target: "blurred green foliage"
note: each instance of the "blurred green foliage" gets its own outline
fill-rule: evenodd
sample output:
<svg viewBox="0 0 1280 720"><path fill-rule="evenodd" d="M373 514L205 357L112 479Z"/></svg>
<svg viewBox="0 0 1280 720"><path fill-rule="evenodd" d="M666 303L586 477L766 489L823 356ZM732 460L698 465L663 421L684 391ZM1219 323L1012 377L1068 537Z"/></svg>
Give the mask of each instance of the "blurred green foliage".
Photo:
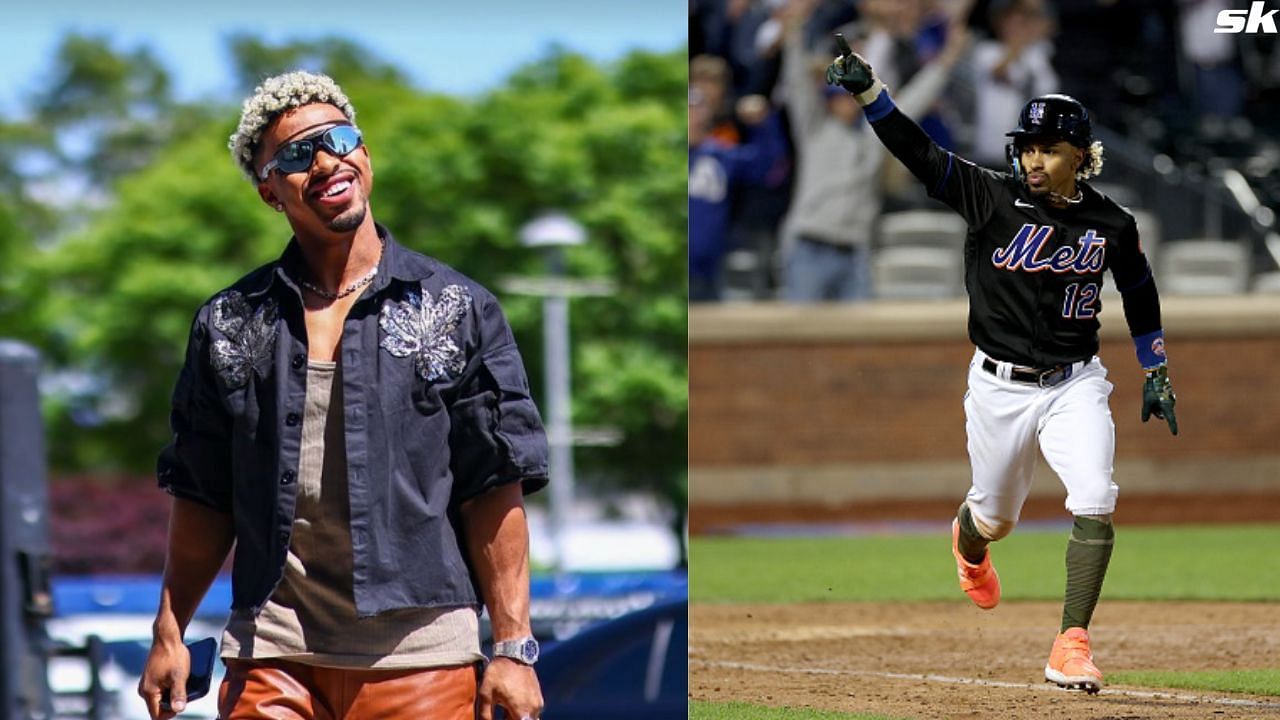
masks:
<svg viewBox="0 0 1280 720"><path fill-rule="evenodd" d="M682 506L685 491L687 407L685 252L686 205L685 138L686 51L636 52L605 67L558 48L513 74L501 88L466 100L412 88L402 73L349 42L292 43L274 47L246 35L230 39L237 83L249 89L256 78L299 66L332 74L355 104L375 169L372 211L404 244L450 264L499 293L521 346L537 397L543 378L540 298L503 294L501 278L543 274L543 258L518 244L518 227L549 208L563 211L585 225L589 242L566 252L568 271L573 277L612 280L618 291L610 297L575 299L571 304L574 422L622 429L621 446L578 451L580 476L614 487L660 488ZM168 440L168 402L195 309L212 294L279 254L291 234L285 220L264 205L231 160L225 144L238 119L239 98L184 105L171 100L167 71L146 51L118 52L104 39L72 35L57 53L50 89L32 100L32 121L0 123L0 185L13 191L0 196L0 320L4 333L37 344L51 367L107 380L95 403L109 406L95 422L73 421L76 399L52 393L46 408L51 463L59 470L150 472L157 450ZM40 184L64 189L55 202L33 199ZM75 135L88 149L69 153L64 136ZM14 172L23 160L36 170Z"/></svg>

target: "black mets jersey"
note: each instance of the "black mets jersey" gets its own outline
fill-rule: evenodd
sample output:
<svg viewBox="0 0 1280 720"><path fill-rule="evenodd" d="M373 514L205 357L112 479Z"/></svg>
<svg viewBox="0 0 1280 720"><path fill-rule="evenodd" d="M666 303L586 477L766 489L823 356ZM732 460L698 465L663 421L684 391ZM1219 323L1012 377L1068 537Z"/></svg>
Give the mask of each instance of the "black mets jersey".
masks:
<svg viewBox="0 0 1280 720"><path fill-rule="evenodd" d="M1150 267L1140 246L1136 223L1129 212L1084 182L1077 183L1083 199L1060 209L1033 197L1025 185L1010 174L983 169L937 146L912 120L896 109L872 123L883 144L927 187L930 196L944 202L963 216L970 227L964 248L965 284L970 301L968 328L971 342L993 358L1031 367L1044 368L1091 358L1099 350L1098 332L1104 271L1110 270L1121 294L1131 335L1137 337L1161 328L1159 301Z"/></svg>

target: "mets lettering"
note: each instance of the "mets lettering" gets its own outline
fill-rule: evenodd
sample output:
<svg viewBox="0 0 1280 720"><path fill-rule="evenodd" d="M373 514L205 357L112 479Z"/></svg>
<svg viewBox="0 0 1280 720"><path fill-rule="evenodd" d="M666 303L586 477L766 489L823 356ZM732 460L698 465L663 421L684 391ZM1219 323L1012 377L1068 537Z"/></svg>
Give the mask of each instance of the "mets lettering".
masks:
<svg viewBox="0 0 1280 720"><path fill-rule="evenodd" d="M996 267L1014 271L1039 272L1043 270L1049 270L1055 273L1076 273L1081 274L1102 272L1104 265L1106 238L1097 236L1096 231L1090 228L1078 240L1078 247L1063 246L1056 249L1046 258L1040 257L1042 248L1048 243L1053 233L1053 227L1024 224L1008 246L996 250L992 256L992 261Z"/></svg>

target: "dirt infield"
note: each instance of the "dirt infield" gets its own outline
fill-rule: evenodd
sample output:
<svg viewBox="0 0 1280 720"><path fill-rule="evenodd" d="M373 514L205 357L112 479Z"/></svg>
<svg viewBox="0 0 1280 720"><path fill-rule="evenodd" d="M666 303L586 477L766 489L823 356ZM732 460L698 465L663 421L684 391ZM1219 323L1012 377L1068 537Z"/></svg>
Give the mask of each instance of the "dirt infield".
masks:
<svg viewBox="0 0 1280 720"><path fill-rule="evenodd" d="M1280 698L1112 685L1096 696L1065 691L1043 682L1043 667L1059 623L1060 603L1007 603L988 613L962 602L946 603L748 605L692 605L690 611L690 694L696 700L881 713L895 717L1043 719L1061 717L1073 720L1195 718L1280 718ZM1280 666L1280 608L1277 604L1104 602L1096 613L1092 629L1095 660L1103 670L1223 670Z"/></svg>

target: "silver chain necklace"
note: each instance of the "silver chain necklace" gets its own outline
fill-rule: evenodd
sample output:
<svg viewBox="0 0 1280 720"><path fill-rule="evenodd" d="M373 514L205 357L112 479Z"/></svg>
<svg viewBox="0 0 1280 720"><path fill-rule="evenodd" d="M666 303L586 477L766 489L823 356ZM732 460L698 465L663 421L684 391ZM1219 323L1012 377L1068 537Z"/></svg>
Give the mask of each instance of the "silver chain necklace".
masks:
<svg viewBox="0 0 1280 720"><path fill-rule="evenodd" d="M378 262L371 268L369 272L340 291L335 293L321 288L304 279L299 283L306 289L325 299L332 300L342 299L361 289L371 283L378 273L378 268L385 246L385 239L380 238L381 244Z"/></svg>
<svg viewBox="0 0 1280 720"><path fill-rule="evenodd" d="M1079 204L1083 199L1083 191L1079 188L1074 197L1069 198L1058 193L1051 191L1049 194L1066 204L1069 205Z"/></svg>

